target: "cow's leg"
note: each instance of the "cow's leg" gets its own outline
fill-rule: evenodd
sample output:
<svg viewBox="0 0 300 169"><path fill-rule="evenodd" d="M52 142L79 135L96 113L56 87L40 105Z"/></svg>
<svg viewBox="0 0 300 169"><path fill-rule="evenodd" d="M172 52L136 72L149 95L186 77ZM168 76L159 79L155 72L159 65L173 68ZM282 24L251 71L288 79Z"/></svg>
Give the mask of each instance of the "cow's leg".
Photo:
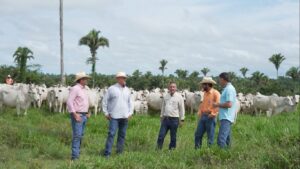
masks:
<svg viewBox="0 0 300 169"><path fill-rule="evenodd" d="M97 116L97 108L98 108L95 104L94 111L95 116Z"/></svg>
<svg viewBox="0 0 300 169"><path fill-rule="evenodd" d="M17 112L18 117L20 114L20 105L17 104L16 108Z"/></svg>
<svg viewBox="0 0 300 169"><path fill-rule="evenodd" d="M25 117L27 114L27 110L29 109L26 108L24 113Z"/></svg>

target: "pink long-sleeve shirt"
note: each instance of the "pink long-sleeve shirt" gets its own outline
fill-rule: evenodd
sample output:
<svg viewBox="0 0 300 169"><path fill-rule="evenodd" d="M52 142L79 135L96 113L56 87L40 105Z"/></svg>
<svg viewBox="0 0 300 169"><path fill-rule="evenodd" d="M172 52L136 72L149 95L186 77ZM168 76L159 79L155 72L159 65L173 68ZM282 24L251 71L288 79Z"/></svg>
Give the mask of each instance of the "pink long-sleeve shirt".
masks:
<svg viewBox="0 0 300 169"><path fill-rule="evenodd" d="M76 113L83 112L88 112L89 105L87 92L85 89L85 87L78 83L70 89L69 97L68 98L67 103L68 111L71 113L73 113L78 112Z"/></svg>

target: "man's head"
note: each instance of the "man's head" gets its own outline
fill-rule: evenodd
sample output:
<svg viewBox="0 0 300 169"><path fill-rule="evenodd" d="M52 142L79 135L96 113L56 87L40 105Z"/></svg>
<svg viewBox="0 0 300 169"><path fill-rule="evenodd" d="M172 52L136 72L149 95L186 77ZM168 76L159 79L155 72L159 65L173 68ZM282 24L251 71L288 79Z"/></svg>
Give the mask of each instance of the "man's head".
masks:
<svg viewBox="0 0 300 169"><path fill-rule="evenodd" d="M13 80L11 76L12 75L7 75L6 80L6 84L11 85L13 84Z"/></svg>
<svg viewBox="0 0 300 169"><path fill-rule="evenodd" d="M230 83L230 78L228 73L226 72L224 72L219 75L219 80L222 87L225 87L226 86L229 81Z"/></svg>
<svg viewBox="0 0 300 169"><path fill-rule="evenodd" d="M88 78L82 78L78 80L77 83L82 84L80 85L84 86L88 84Z"/></svg>
<svg viewBox="0 0 300 169"><path fill-rule="evenodd" d="M203 90L207 92L208 91L212 88L215 83L216 85L216 82L210 77L204 77L200 83L203 89Z"/></svg>
<svg viewBox="0 0 300 169"><path fill-rule="evenodd" d="M127 76L125 72L118 72L116 75L116 79L119 85L120 84L121 86L125 86L126 84L126 82Z"/></svg>
<svg viewBox="0 0 300 169"><path fill-rule="evenodd" d="M173 95L177 90L177 86L175 82L170 82L168 88L170 94Z"/></svg>
<svg viewBox="0 0 300 169"><path fill-rule="evenodd" d="M90 76L86 75L86 73L84 72L81 72L77 73L75 78L75 82L81 84L83 86L87 85L88 83L88 79L90 79Z"/></svg>

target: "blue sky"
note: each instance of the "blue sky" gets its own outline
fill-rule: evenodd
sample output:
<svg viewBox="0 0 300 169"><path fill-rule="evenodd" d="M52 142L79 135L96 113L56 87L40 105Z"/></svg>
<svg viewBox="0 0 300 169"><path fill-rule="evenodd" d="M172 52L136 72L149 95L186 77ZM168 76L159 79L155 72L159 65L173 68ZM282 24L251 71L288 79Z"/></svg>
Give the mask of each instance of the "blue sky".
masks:
<svg viewBox="0 0 300 169"><path fill-rule="evenodd" d="M244 66L250 68L250 73L259 70L272 77L276 75L275 68L267 59L274 53L282 53L286 58L280 69L279 74L283 75L290 66L298 66L299 60L299 0L226 0L222 1L210 0L150 0L88 0L84 1L76 0L64 0L64 11L65 69L67 74L82 71L90 72L91 66L86 64L86 58L90 55L88 47L78 45L78 40L93 28L101 30L102 34L110 40L110 48L98 49L97 73L112 74L121 70L130 73L137 69L144 72L149 71L159 74L159 60L164 59L169 60L167 74L173 73L177 68L186 69L190 72L195 70L199 71L204 67L210 68L211 74L215 75L224 71L233 71L239 73L239 69ZM53 73L59 73L59 25L58 10L59 0L44 1L34 0L29 0L17 2L8 0L0 0L0 64L14 65L12 55L18 46L26 46L33 50L35 58L30 64L42 64L42 72Z"/></svg>

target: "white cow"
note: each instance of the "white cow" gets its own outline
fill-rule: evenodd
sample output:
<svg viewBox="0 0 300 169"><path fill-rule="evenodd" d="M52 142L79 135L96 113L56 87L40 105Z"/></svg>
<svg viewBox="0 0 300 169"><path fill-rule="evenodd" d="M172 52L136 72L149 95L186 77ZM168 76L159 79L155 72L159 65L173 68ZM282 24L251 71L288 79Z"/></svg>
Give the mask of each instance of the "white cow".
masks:
<svg viewBox="0 0 300 169"><path fill-rule="evenodd" d="M37 86L37 90L39 97L38 105L37 105L40 109L41 107L44 101L45 102L47 100L48 90L46 86L44 85L40 86Z"/></svg>
<svg viewBox="0 0 300 169"><path fill-rule="evenodd" d="M147 101L136 100L135 102L134 100L134 112L137 114L147 114L148 112L148 105Z"/></svg>
<svg viewBox="0 0 300 169"><path fill-rule="evenodd" d="M55 111L59 112L60 113L64 113L66 109L66 103L68 98L69 92L69 86L68 88L66 87L54 87L53 90L54 90L54 94L55 98L54 105Z"/></svg>
<svg viewBox="0 0 300 169"><path fill-rule="evenodd" d="M280 97L275 95L267 96L260 94L258 95L256 95L253 99L253 106L256 114L260 112L265 111L267 112L267 116L269 117L272 115L280 113L286 110L288 110L292 109L293 106L294 108L294 104L291 99L292 98L286 97Z"/></svg>
<svg viewBox="0 0 300 169"><path fill-rule="evenodd" d="M93 108L95 116L97 115L98 108L100 101L100 89L96 88L98 89L87 89L88 98L89 102L89 109Z"/></svg>
<svg viewBox="0 0 300 169"><path fill-rule="evenodd" d="M186 90L184 91L185 93L185 99L186 97L185 105L187 108L187 110L188 108L193 115L194 110L197 111L198 111L199 106L200 104L203 100L204 93L201 91L190 92Z"/></svg>
<svg viewBox="0 0 300 169"><path fill-rule="evenodd" d="M5 106L18 109L17 110L17 114L20 115L22 109L24 111L24 115L28 114L27 113L28 108L29 108L31 103L34 99L34 97L30 91L29 93L29 86L27 85L20 85L18 86L11 86L1 87L0 94L0 108L1 110L3 106Z"/></svg>
<svg viewBox="0 0 300 169"><path fill-rule="evenodd" d="M150 109L157 111L161 110L163 98L166 93L154 92L150 92L146 99L147 102Z"/></svg>

